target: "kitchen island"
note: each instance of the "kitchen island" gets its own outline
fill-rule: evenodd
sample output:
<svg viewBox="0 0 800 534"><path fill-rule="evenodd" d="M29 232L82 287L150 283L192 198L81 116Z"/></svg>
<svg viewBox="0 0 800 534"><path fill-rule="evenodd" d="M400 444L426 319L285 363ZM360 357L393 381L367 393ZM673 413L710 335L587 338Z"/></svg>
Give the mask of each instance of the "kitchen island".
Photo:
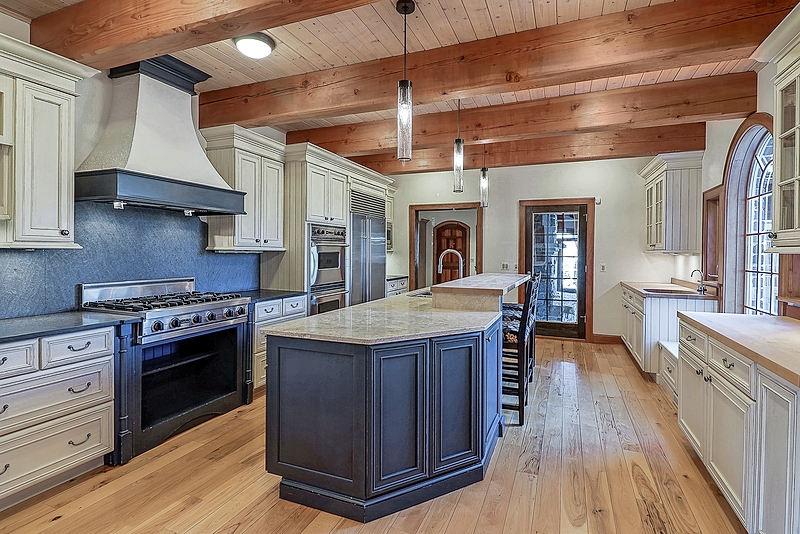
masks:
<svg viewBox="0 0 800 534"><path fill-rule="evenodd" d="M502 432L501 395L501 315L499 311L466 311L433 307L432 297L399 295L262 329L267 336L267 470L281 476L280 497L363 522L375 519L482 480L498 437ZM527 275L515 275L524 282Z"/></svg>

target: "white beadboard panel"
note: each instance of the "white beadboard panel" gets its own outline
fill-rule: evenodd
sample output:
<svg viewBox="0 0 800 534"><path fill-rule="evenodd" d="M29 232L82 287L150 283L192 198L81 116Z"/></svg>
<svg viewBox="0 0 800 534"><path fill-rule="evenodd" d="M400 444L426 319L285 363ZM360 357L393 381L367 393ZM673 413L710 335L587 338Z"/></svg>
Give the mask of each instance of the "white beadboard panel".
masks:
<svg viewBox="0 0 800 534"><path fill-rule="evenodd" d="M678 342L679 338L677 311L717 312L717 300L658 297L649 297L645 299L644 345L643 361L645 366L643 370L650 373L659 373L659 358L657 344L660 341Z"/></svg>

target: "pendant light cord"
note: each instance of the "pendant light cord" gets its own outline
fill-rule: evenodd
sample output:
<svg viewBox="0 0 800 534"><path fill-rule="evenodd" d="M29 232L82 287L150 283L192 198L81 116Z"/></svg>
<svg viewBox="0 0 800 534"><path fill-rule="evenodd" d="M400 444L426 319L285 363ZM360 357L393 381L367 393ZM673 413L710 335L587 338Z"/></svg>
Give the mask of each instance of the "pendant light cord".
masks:
<svg viewBox="0 0 800 534"><path fill-rule="evenodd" d="M457 138L461 139L460 138L460 100L459 98L458 102L457 121L458 125L457 127L458 129L458 133Z"/></svg>
<svg viewBox="0 0 800 534"><path fill-rule="evenodd" d="M483 160L483 167L486 168L486 147L484 147Z"/></svg>
<svg viewBox="0 0 800 534"><path fill-rule="evenodd" d="M404 13L404 64L403 79L407 79L406 71L407 65L407 13Z"/></svg>

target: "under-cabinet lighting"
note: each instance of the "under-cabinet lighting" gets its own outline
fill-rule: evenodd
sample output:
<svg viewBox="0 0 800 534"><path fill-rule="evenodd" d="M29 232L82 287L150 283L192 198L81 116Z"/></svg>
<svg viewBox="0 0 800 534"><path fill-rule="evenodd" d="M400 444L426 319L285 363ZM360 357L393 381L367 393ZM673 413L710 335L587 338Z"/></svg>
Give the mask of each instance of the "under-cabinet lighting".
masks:
<svg viewBox="0 0 800 534"><path fill-rule="evenodd" d="M275 41L267 35L260 32L234 38L233 40L236 47L243 55L255 59L262 59L270 55L276 46Z"/></svg>

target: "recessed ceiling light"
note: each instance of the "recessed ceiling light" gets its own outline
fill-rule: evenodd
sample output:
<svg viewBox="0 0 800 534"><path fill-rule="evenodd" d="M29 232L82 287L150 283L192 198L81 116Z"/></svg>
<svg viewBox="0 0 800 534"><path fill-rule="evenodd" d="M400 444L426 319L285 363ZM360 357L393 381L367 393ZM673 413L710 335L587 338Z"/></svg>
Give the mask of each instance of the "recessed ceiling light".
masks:
<svg viewBox="0 0 800 534"><path fill-rule="evenodd" d="M275 40L263 33L256 33L238 37L233 39L234 43L239 51L246 56L255 59L261 59L267 57L273 51L276 46Z"/></svg>

